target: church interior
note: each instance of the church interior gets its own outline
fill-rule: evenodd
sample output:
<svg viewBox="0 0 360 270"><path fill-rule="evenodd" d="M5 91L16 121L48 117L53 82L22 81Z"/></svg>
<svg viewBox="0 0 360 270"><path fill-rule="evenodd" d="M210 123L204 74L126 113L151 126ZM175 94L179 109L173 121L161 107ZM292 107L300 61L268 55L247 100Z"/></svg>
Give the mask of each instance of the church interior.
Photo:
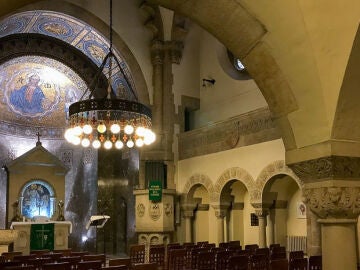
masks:
<svg viewBox="0 0 360 270"><path fill-rule="evenodd" d="M240 243L241 247L255 245L262 250L278 244L285 248L288 259L291 251L302 251L305 258L320 257L323 270L356 270L360 262L359 236L360 190L360 106L356 104L360 99L360 1L327 1L175 0L57 0L0 1L0 189L0 251L20 251L24 254L46 247L35 242L34 229L51 231L51 250L70 250L121 258L130 256L131 247L142 246L148 263L150 248L174 244L209 243L219 248L227 243ZM1 250L2 237L14 229L18 232L10 245ZM110 125L117 116L122 130L115 132ZM94 126L95 136L85 131L85 125ZM81 135L74 135L77 125L81 127ZM137 133L144 124L145 136ZM176 269L222 269L189 267ZM126 131L127 124L137 131Z"/></svg>

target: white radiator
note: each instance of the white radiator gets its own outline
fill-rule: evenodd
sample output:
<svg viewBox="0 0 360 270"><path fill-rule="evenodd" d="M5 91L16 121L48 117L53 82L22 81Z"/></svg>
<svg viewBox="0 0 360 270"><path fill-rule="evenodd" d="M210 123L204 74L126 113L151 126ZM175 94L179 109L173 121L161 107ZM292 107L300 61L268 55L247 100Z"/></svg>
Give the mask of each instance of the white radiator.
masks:
<svg viewBox="0 0 360 270"><path fill-rule="evenodd" d="M287 250L288 252L293 251L304 251L304 253L306 253L307 243L307 237L305 236L291 236L291 235L286 237L287 239Z"/></svg>

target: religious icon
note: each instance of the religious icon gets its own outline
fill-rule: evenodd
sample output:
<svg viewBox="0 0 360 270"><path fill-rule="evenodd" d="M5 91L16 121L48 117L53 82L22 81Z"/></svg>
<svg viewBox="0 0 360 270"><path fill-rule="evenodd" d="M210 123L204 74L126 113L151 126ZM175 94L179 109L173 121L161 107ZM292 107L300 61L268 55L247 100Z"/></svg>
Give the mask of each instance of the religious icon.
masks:
<svg viewBox="0 0 360 270"><path fill-rule="evenodd" d="M297 205L297 218L306 218L306 205L302 202L298 202Z"/></svg>
<svg viewBox="0 0 360 270"><path fill-rule="evenodd" d="M39 85L40 80L40 76L36 74L32 74L29 78L27 83L23 85L18 89L11 92L10 97L10 102L18 112L19 111L22 113L27 113L32 114L41 113L44 111L43 106L43 101L45 96L42 90Z"/></svg>

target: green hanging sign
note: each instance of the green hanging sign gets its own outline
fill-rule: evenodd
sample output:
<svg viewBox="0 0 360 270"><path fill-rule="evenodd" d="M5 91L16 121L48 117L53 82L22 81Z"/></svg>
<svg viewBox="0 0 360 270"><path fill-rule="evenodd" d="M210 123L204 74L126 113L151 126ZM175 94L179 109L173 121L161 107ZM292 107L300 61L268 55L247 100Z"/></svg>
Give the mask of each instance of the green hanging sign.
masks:
<svg viewBox="0 0 360 270"><path fill-rule="evenodd" d="M160 181L150 181L149 186L149 200L152 201L161 201L162 197L162 182Z"/></svg>

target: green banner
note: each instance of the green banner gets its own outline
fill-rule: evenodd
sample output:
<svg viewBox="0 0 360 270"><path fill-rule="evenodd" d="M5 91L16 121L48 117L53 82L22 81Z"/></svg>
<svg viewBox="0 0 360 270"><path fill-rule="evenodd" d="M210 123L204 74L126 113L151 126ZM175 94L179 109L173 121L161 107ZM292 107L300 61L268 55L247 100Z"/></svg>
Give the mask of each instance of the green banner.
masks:
<svg viewBox="0 0 360 270"><path fill-rule="evenodd" d="M162 195L162 182L160 181L150 181L149 186L149 200L152 201L161 201Z"/></svg>
<svg viewBox="0 0 360 270"><path fill-rule="evenodd" d="M54 250L54 223L49 223L47 224L33 224L31 225L30 246L30 250L41 250L43 249Z"/></svg>

